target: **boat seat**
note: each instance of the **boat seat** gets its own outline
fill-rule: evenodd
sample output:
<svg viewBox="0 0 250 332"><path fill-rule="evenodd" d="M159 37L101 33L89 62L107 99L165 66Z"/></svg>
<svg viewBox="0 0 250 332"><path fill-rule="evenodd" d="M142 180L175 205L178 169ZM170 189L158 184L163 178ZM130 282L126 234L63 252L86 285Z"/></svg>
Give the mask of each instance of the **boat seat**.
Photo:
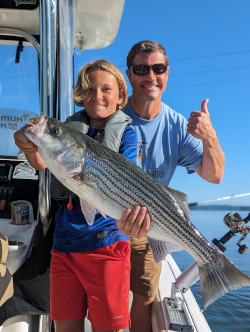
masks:
<svg viewBox="0 0 250 332"><path fill-rule="evenodd" d="M4 235L0 233L0 307L10 298L13 296L14 292L13 284L13 280L12 276L9 271L4 264L5 264L7 260L8 250L8 238Z"/></svg>

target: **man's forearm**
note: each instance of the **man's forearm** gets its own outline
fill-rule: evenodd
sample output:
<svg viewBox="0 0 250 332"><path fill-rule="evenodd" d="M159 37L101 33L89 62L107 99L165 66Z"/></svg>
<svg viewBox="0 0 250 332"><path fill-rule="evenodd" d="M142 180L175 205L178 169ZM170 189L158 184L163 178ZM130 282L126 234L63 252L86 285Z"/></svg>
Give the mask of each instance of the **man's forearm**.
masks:
<svg viewBox="0 0 250 332"><path fill-rule="evenodd" d="M195 169L196 173L204 179L209 182L215 183L219 183L222 181L224 168L225 160L224 154L220 146L219 141L217 137L216 132L212 125L207 107L208 99L205 99L201 105L201 112L197 111L191 112L190 117L188 120L187 128L187 132L197 139L201 139L203 144L203 160L201 164Z"/></svg>
<svg viewBox="0 0 250 332"><path fill-rule="evenodd" d="M206 140L203 141L203 160L202 162L195 170L202 178L209 182L218 184L222 181L225 162L225 159L224 154L221 148L217 137L212 139Z"/></svg>

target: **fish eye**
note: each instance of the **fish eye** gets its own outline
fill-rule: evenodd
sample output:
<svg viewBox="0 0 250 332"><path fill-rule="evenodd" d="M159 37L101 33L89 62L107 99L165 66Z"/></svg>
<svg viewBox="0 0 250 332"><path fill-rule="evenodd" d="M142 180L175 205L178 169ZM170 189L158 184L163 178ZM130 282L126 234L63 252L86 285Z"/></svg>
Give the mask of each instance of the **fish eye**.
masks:
<svg viewBox="0 0 250 332"><path fill-rule="evenodd" d="M58 135L60 131L59 128L55 127L54 127L51 129L51 133L55 135Z"/></svg>

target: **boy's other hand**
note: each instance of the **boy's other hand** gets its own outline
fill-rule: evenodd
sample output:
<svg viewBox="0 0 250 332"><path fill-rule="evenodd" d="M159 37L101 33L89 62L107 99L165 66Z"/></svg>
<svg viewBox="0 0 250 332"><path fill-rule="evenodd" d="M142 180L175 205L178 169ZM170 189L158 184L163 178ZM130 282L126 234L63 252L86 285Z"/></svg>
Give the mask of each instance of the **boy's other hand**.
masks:
<svg viewBox="0 0 250 332"><path fill-rule="evenodd" d="M147 208L143 206L142 207L138 206L136 206L131 212L131 209L127 209L123 214L120 220L117 220L117 228L123 233L130 237L139 239L146 235L150 229L150 225L151 221L149 213L147 213Z"/></svg>

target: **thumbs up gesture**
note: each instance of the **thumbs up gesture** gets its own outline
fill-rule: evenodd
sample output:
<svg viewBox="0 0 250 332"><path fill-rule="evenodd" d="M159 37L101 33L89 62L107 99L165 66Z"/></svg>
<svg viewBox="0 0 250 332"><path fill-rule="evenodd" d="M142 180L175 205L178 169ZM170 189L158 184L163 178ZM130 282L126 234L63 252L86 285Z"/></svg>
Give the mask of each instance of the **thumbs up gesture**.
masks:
<svg viewBox="0 0 250 332"><path fill-rule="evenodd" d="M187 132L197 139L201 139L203 141L211 139L217 138L217 136L210 119L210 115L208 111L207 104L209 100L205 99L201 104L201 112L197 111L192 111L188 120L187 128Z"/></svg>

